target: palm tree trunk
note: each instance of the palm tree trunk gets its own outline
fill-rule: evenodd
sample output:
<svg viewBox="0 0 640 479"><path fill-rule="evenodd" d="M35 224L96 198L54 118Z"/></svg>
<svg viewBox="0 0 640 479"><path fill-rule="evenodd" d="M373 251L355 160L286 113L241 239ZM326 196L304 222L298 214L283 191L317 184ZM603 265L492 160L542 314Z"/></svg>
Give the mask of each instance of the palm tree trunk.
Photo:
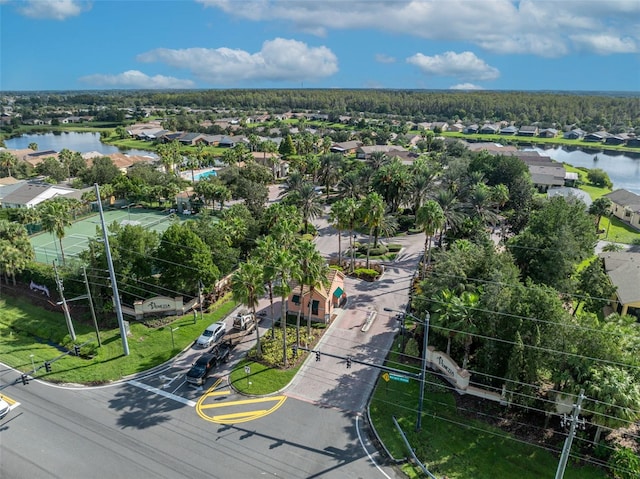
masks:
<svg viewBox="0 0 640 479"><path fill-rule="evenodd" d="M259 327L256 313L255 304L252 308L253 317L255 326L256 334L256 354L258 359L261 358L262 354L261 348L260 337Z"/></svg>
<svg viewBox="0 0 640 479"><path fill-rule="evenodd" d="M341 249L341 231L342 230L338 229L338 264L341 265L341 260L342 256Z"/></svg>
<svg viewBox="0 0 640 479"><path fill-rule="evenodd" d="M274 339L275 337L275 321L274 314L273 293L273 286L271 280L268 284L269 294L270 305L271 327L271 338Z"/></svg>
<svg viewBox="0 0 640 479"><path fill-rule="evenodd" d="M309 308L307 319L307 337L305 342L308 346L311 336L311 323L312 303L313 293L315 289L316 288L312 287L310 289L310 295Z"/></svg>
<svg viewBox="0 0 640 479"><path fill-rule="evenodd" d="M66 260L63 248L62 241L62 237L59 237L59 242L61 253L63 264L66 265Z"/></svg>
<svg viewBox="0 0 640 479"><path fill-rule="evenodd" d="M281 306L281 317L280 319L282 328L283 340L283 366L285 369L288 365L287 356L287 320L286 316L285 305L286 298L287 297L283 296Z"/></svg>
<svg viewBox="0 0 640 479"><path fill-rule="evenodd" d="M300 289L300 299L299 308L296 320L296 346L299 346L300 342L299 340L300 338L300 333L301 317L303 306L303 300L304 286L305 285L301 284Z"/></svg>
<svg viewBox="0 0 640 479"><path fill-rule="evenodd" d="M369 269L370 257L371 242L371 238L373 235L373 228L371 228L368 240L367 249L366 264L366 268Z"/></svg>

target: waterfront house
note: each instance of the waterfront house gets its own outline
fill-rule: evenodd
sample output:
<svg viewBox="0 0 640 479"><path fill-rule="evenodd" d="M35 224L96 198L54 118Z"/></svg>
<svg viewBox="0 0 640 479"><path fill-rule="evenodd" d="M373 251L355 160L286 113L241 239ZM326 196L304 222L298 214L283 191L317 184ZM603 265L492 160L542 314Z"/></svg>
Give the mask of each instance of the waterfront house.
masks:
<svg viewBox="0 0 640 479"><path fill-rule="evenodd" d="M527 125L525 126L521 126L517 134L518 136L522 136L533 137L538 135L538 131L539 131L538 127L534 125Z"/></svg>
<svg viewBox="0 0 640 479"><path fill-rule="evenodd" d="M624 189L618 189L603 196L607 197L612 202L611 209L611 213L618 218L623 221L640 230L640 196L634 193Z"/></svg>
<svg viewBox="0 0 640 479"><path fill-rule="evenodd" d="M572 130L565 133L564 133L563 137L566 139L579 140L583 138L587 134L584 130L577 128L576 129L572 129Z"/></svg>
<svg viewBox="0 0 640 479"><path fill-rule="evenodd" d="M517 126L509 125L511 126L507 126L500 129L500 134L503 135L513 135L517 134L519 130Z"/></svg>
<svg viewBox="0 0 640 479"><path fill-rule="evenodd" d="M555 138L559 131L553 128L546 128L541 130L540 131L538 135L538 136L542 138Z"/></svg>
<svg viewBox="0 0 640 479"><path fill-rule="evenodd" d="M500 128L498 125L494 124L484 124L480 130L479 131L480 134L496 134L500 132Z"/></svg>
<svg viewBox="0 0 640 479"><path fill-rule="evenodd" d="M586 135L583 139L588 142L602 142L611 135L608 132L604 131L599 131L597 132L593 132Z"/></svg>

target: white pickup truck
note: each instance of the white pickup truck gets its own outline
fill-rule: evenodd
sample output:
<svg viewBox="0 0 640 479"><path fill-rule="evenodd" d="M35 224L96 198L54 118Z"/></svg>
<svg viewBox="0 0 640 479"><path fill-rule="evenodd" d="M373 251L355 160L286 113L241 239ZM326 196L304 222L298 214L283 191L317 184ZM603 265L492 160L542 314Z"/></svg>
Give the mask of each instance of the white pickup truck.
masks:
<svg viewBox="0 0 640 479"><path fill-rule="evenodd" d="M241 312L236 314L233 318L233 329L247 333L252 331L256 326L255 316L251 313Z"/></svg>

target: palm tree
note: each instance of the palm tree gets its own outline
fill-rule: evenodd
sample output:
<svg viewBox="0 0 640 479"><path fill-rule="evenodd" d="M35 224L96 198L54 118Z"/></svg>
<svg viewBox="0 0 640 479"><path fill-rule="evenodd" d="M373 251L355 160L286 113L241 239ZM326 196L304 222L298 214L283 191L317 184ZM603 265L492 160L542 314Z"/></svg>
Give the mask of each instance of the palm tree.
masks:
<svg viewBox="0 0 640 479"><path fill-rule="evenodd" d="M319 196L312 183L305 183L300 188L295 198L295 202L300 210L302 216L305 235L308 231L308 224L310 220L314 219L322 214L323 210L321 205Z"/></svg>
<svg viewBox="0 0 640 479"><path fill-rule="evenodd" d="M315 273L318 263L324 264L324 260L316 248L315 244L307 240L297 242L293 252L299 267L297 271L297 277L295 278L298 282L300 287L300 291L299 295L300 305L297 316L296 325L296 345L299 345L300 321L304 303L304 287L316 281L315 277Z"/></svg>
<svg viewBox="0 0 640 479"><path fill-rule="evenodd" d="M331 207L329 214L329 220L338 233L338 265L342 266L342 250L341 246L342 232L348 225L347 206L348 198L345 198L334 203Z"/></svg>
<svg viewBox="0 0 640 479"><path fill-rule="evenodd" d="M29 143L28 148L34 151L37 151L38 149L38 144L34 142L30 142L32 143Z"/></svg>
<svg viewBox="0 0 640 479"><path fill-rule="evenodd" d="M382 197L377 192L373 192L365 197L361 205L363 224L369 227L369 236L367 248L366 268L368 269L370 264L370 259L371 239L376 232L374 247L377 246L377 231L384 220L385 214L385 205Z"/></svg>
<svg viewBox="0 0 640 479"><path fill-rule="evenodd" d="M294 278L299 277L299 265L291 250L287 249L281 249L274 255L272 267L275 274L276 285L274 289L281 297L281 323L283 339L283 366L285 369L288 365L287 354L287 316L286 305L287 299L291 291L291 282Z"/></svg>
<svg viewBox="0 0 640 479"><path fill-rule="evenodd" d="M311 338L311 320L313 295L316 288L320 283L328 287L328 278L329 268L324 259L318 252L310 263L311 266L306 277L309 288L309 298L307 322L307 336L306 343L308 344Z"/></svg>
<svg viewBox="0 0 640 479"><path fill-rule="evenodd" d="M180 151L180 143L176 140L169 143L164 143L158 146L157 152L160 157L161 162L165 169L167 173L175 173L175 166L181 162L182 158Z"/></svg>
<svg viewBox="0 0 640 479"><path fill-rule="evenodd" d="M298 171L293 171L288 175L287 181L282 190L279 194L279 196L286 198L297 193L304 183L308 183L305 179L303 174Z"/></svg>
<svg viewBox="0 0 640 479"><path fill-rule="evenodd" d="M69 203L65 197L58 197L41 203L37 207L38 213L43 230L56 236L59 242L63 263L66 263L62 241L65 235L66 228L70 227L72 223L72 212L70 208Z"/></svg>
<svg viewBox="0 0 640 479"><path fill-rule="evenodd" d="M259 359L262 354L260 342L260 334L257 322L256 310L259 300L265 293L263 278L263 270L262 265L255 261L250 260L245 263L242 263L233 275L231 279L231 289L234 300L238 301L242 304L250 308L256 321L256 354Z"/></svg>
<svg viewBox="0 0 640 479"><path fill-rule="evenodd" d="M498 216L496 210L496 206L491 196L491 190L486 185L479 183L472 187L470 190L465 203L463 204L463 208L470 218L479 220L484 225L491 224L493 227L498 221Z"/></svg>
<svg viewBox="0 0 640 479"><path fill-rule="evenodd" d="M446 219L440 206L435 200L429 200L417 211L416 218L416 225L422 229L426 236L425 239L425 244L423 268L423 275L425 275L427 267L431 261L431 256L432 236L435 235L438 230L442 229L445 223Z"/></svg>
<svg viewBox="0 0 640 479"><path fill-rule="evenodd" d="M357 171L349 171L341 178L337 186L338 194L339 198L360 198L365 188L366 182L364 182L361 173Z"/></svg>
<svg viewBox="0 0 640 479"><path fill-rule="evenodd" d="M588 213L596 217L595 223L596 231L599 231L599 226L602 216L607 216L610 212L611 204L611 200L605 197L601 197L593 201L589 208Z"/></svg>
<svg viewBox="0 0 640 479"><path fill-rule="evenodd" d="M10 178L12 175L11 168L17 164L17 159L13 155L3 150L0 154L0 166L7 169L8 175Z"/></svg>
<svg viewBox="0 0 640 479"><path fill-rule="evenodd" d="M455 193L449 189L443 189L438 192L435 197L435 201L439 204L445 217L445 224L440 233L440 243L442 243L442 235L445 230L449 229L456 230L463 220L463 216L461 212L462 206Z"/></svg>
<svg viewBox="0 0 640 479"><path fill-rule="evenodd" d="M390 160L389 159L385 152L379 151L372 152L368 160L369 165L375 172Z"/></svg>
<svg viewBox="0 0 640 479"><path fill-rule="evenodd" d="M272 339L275 338L275 331L274 308L273 302L274 282L276 278L275 265L275 257L280 248L273 236L267 236L257 241L257 246L255 252L256 256L261 263L262 269L261 281L266 284L269 296L270 306L270 311L272 334Z"/></svg>
<svg viewBox="0 0 640 479"><path fill-rule="evenodd" d="M355 227L360 217L361 211L359 202L353 198L346 198L343 200L344 204L344 219L349 231L349 239L350 255L351 259L350 264L350 271L353 272L355 263L354 232Z"/></svg>
<svg viewBox="0 0 640 479"><path fill-rule="evenodd" d="M15 275L25 269L30 261L35 257L33 248L28 238L27 230L23 225L5 220L0 220L0 274L4 275L6 280L11 277L15 286Z"/></svg>

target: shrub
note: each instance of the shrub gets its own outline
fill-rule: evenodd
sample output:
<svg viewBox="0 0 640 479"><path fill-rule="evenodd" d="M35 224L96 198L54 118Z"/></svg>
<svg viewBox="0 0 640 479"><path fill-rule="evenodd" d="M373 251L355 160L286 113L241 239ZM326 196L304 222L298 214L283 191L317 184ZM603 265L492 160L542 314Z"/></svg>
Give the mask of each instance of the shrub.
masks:
<svg viewBox="0 0 640 479"><path fill-rule="evenodd" d="M608 464L613 474L616 479L631 479L640 477L640 457L630 448L626 447L616 448L608 462Z"/></svg>
<svg viewBox="0 0 640 479"><path fill-rule="evenodd" d="M407 231L412 228L415 224L415 216L411 215L402 215L397 217L398 225L398 231L403 232Z"/></svg>
<svg viewBox="0 0 640 479"><path fill-rule="evenodd" d="M398 252L402 249L402 245L398 244L388 244L387 247L389 252L393 253L397 253Z"/></svg>
<svg viewBox="0 0 640 479"><path fill-rule="evenodd" d="M357 268L353 273L357 278L362 279L368 281L374 281L379 276L378 272L372 269L361 268Z"/></svg>

